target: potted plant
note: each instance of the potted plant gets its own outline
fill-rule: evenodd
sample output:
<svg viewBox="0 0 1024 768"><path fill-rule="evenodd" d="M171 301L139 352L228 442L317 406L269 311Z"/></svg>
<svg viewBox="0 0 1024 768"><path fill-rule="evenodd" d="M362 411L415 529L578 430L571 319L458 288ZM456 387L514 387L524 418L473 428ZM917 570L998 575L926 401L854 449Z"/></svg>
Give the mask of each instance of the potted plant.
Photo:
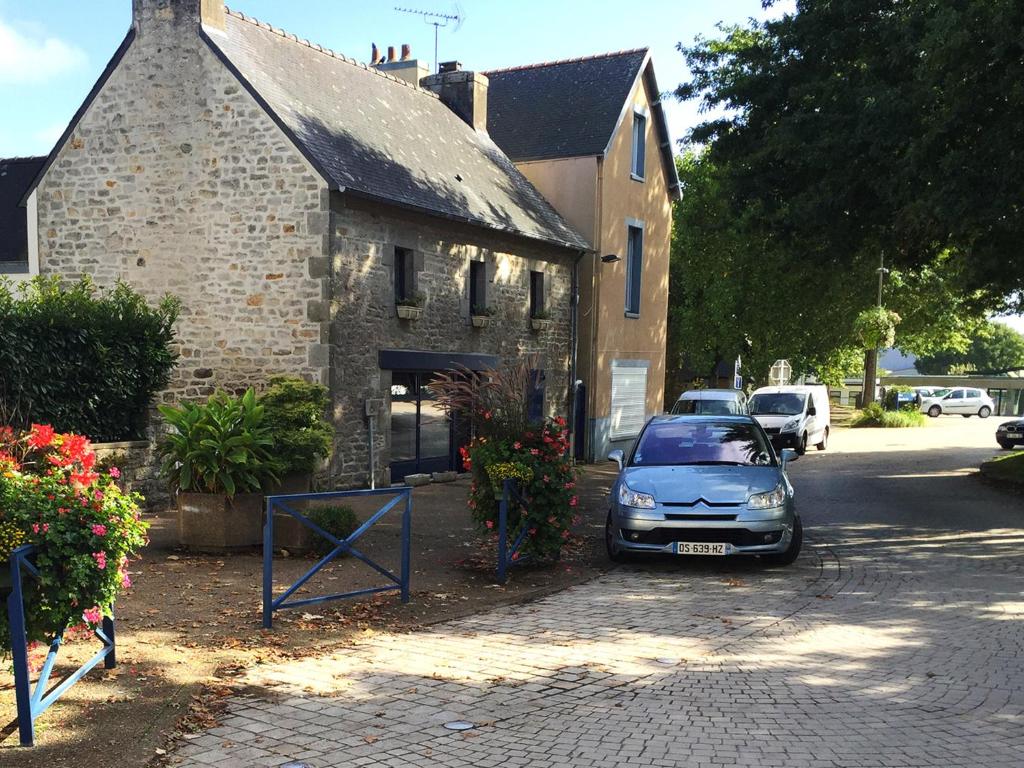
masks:
<svg viewBox="0 0 1024 768"><path fill-rule="evenodd" d="M489 306L474 305L471 309L471 322L473 327L479 328L483 328L489 325L491 317L496 314L496 308Z"/></svg>
<svg viewBox="0 0 1024 768"><path fill-rule="evenodd" d="M407 320L418 320L421 316L423 312L423 305L425 301L425 296L422 292L414 291L406 296L396 299L396 309L399 318Z"/></svg>
<svg viewBox="0 0 1024 768"><path fill-rule="evenodd" d="M531 316L531 326L534 331L545 331L552 323L550 310L545 309L534 312Z"/></svg>
<svg viewBox="0 0 1024 768"><path fill-rule="evenodd" d="M160 446L163 473L175 488L180 543L190 550L216 552L254 546L260 544L262 528L262 489L264 482L276 480L280 465L270 450L273 444L269 428L265 422L265 407L258 402L251 387L239 398L218 391L204 404L186 403L179 407L163 405L158 407L169 429Z"/></svg>
<svg viewBox="0 0 1024 768"><path fill-rule="evenodd" d="M27 640L48 643L70 626L84 623L96 628L110 612L120 591L131 586L126 566L145 544L147 524L140 519L140 495L122 492L116 481L120 474L116 466L100 471L89 440L80 434L58 433L48 425L34 425L27 433L0 426L0 579L0 594L10 594L10 553L24 543L35 547L32 562L39 576L24 579L24 603ZM7 612L0 609L0 659L11 651Z"/></svg>

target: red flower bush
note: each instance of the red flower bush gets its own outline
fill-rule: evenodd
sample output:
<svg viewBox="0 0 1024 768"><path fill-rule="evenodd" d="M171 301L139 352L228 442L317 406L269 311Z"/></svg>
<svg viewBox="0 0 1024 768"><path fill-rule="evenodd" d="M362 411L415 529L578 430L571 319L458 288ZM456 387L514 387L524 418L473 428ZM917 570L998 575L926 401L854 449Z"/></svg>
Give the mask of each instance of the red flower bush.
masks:
<svg viewBox="0 0 1024 768"><path fill-rule="evenodd" d="M35 561L41 579L24 578L26 619L29 640L46 642L69 627L83 621L94 626L110 613L118 593L131 584L126 566L145 544L147 524L141 521L139 509L140 495L123 493L114 481L118 473L96 471L96 457L86 436L58 433L48 425L34 424L26 434L0 427L0 569L9 567L6 562L11 551L22 544L36 545ZM0 612L0 651L10 652L6 611Z"/></svg>

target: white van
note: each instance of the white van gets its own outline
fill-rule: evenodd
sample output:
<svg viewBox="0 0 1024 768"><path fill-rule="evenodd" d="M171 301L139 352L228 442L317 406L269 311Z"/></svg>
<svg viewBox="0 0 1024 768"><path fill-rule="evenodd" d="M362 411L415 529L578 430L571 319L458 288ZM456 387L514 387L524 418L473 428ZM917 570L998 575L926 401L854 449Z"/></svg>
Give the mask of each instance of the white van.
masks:
<svg viewBox="0 0 1024 768"><path fill-rule="evenodd" d="M750 413L762 426L777 450L786 447L794 448L802 455L809 445L815 445L818 450L826 450L830 429L830 406L827 387L823 385L803 386L775 386L759 388L751 396L748 403Z"/></svg>
<svg viewBox="0 0 1024 768"><path fill-rule="evenodd" d="M729 389L705 389L685 391L678 399L671 410L671 414L730 415L744 415L748 413L746 396L741 390Z"/></svg>

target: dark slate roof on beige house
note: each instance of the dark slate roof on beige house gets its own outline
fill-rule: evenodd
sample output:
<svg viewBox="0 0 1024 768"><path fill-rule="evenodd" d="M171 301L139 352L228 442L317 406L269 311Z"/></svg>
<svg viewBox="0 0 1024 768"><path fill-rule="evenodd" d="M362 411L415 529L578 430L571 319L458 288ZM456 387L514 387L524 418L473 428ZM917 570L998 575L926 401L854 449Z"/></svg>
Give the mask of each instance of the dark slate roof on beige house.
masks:
<svg viewBox="0 0 1024 768"><path fill-rule="evenodd" d="M488 98L488 133L515 163L560 158L605 155L629 106L629 98L638 80L643 77L652 97L652 113L671 194L676 197L679 185L669 134L648 48L635 49L485 72L489 79Z"/></svg>
<svg viewBox="0 0 1024 768"><path fill-rule="evenodd" d="M22 157L19 158L0 159L0 263L10 268L11 263L28 263L28 235L26 210L21 205L21 200L46 162L46 157Z"/></svg>
<svg viewBox="0 0 1024 768"><path fill-rule="evenodd" d="M332 188L343 192L574 249L589 250L591 245L557 213L486 133L475 131L432 93L230 10L224 32L204 27L204 33L212 48L289 135Z"/></svg>

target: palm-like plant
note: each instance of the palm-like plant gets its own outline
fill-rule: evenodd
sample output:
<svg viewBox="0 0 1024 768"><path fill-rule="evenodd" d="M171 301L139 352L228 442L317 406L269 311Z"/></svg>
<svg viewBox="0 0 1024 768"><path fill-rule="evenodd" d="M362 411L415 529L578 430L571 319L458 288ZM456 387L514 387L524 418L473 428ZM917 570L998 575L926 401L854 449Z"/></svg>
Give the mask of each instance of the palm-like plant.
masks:
<svg viewBox="0 0 1024 768"><path fill-rule="evenodd" d="M268 450L273 443L268 425L264 423L265 408L258 403L254 391L250 388L240 397L233 397L223 392L216 393L204 404L186 403L179 407L162 405L158 408L171 429L161 443L162 472L178 490L233 495L238 492L258 491L266 480L277 480L278 463Z"/></svg>

